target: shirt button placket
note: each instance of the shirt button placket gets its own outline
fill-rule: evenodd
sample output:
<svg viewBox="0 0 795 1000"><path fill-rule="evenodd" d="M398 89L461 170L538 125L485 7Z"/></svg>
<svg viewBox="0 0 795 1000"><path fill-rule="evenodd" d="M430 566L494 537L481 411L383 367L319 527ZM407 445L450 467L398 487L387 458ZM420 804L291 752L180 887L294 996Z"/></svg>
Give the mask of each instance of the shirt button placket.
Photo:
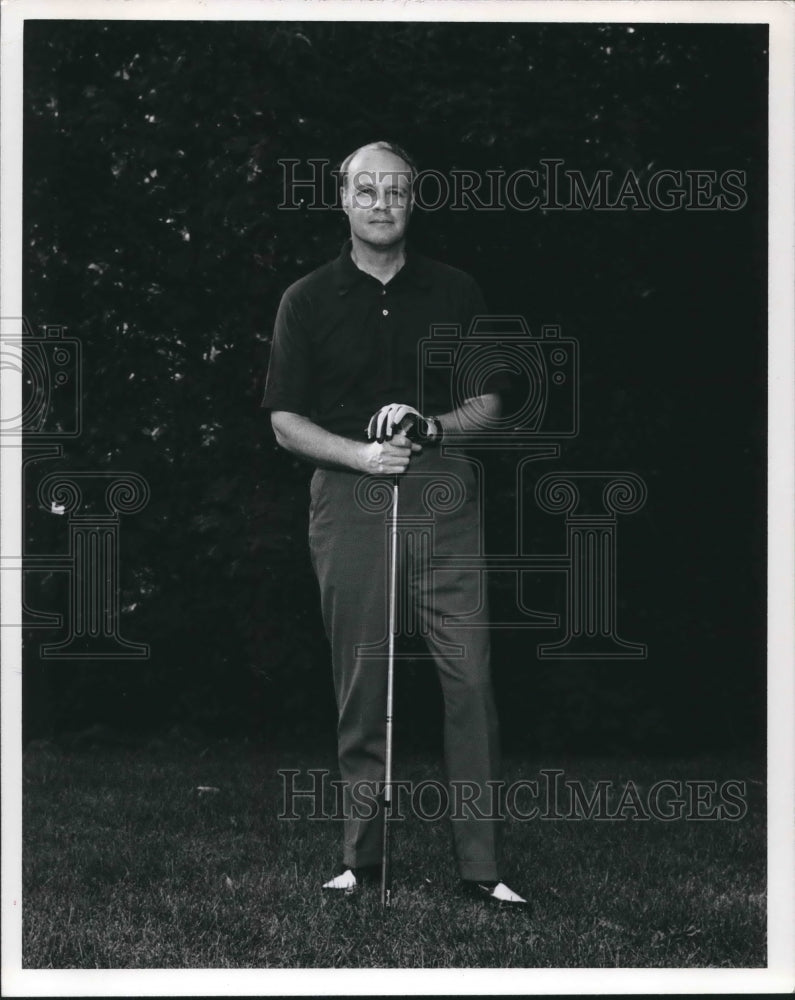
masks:
<svg viewBox="0 0 795 1000"><path fill-rule="evenodd" d="M386 349L386 361L388 372L388 379L391 384L394 376L394 359L395 345L393 341L394 333L394 328L390 331L385 325L384 330L384 345ZM389 315L389 310L383 302L382 313L382 317L386 319ZM381 288L381 298L384 299L387 295L387 288Z"/></svg>

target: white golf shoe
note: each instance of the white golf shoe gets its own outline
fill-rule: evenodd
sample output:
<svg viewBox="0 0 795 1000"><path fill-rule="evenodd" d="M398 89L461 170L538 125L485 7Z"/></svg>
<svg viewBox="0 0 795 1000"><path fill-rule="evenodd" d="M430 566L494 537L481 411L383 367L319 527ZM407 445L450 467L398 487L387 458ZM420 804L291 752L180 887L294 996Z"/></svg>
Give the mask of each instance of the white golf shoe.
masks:
<svg viewBox="0 0 795 1000"><path fill-rule="evenodd" d="M358 886L358 882L356 876L352 870L348 867L344 872L328 881L322 885L322 890L326 890L337 891L350 894L356 890Z"/></svg>
<svg viewBox="0 0 795 1000"><path fill-rule="evenodd" d="M375 883L380 880L381 874L380 866L370 866L354 869L348 868L322 885L322 891L332 894L337 892L341 895L351 895L359 890L363 884Z"/></svg>
<svg viewBox="0 0 795 1000"><path fill-rule="evenodd" d="M496 883L469 882L465 883L476 896L491 904L502 904L519 907L528 905L528 901L508 887L505 883L500 881Z"/></svg>

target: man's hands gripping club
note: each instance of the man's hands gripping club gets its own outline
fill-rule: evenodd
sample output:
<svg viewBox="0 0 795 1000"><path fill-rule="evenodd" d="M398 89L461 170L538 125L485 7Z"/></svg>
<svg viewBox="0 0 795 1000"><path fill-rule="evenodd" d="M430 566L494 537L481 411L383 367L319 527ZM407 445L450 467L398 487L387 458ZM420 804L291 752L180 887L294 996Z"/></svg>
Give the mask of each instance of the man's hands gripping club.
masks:
<svg viewBox="0 0 795 1000"><path fill-rule="evenodd" d="M410 440L408 435L414 427L422 430L427 422L416 409L405 404L391 403L381 408L371 417L367 429L367 436L371 443L365 447L366 463L366 472L373 475L399 475L407 471L412 453L423 450L419 444Z"/></svg>
<svg viewBox="0 0 795 1000"><path fill-rule="evenodd" d="M328 431L318 425L309 417L289 411L274 410L271 414L271 422L278 444L298 456L326 467L346 468L362 473L381 476L399 475L407 471L411 455L423 449L413 437L437 446L443 441L445 429L440 419L435 417L426 418L410 405L393 403L380 408L369 421L367 432L369 443L351 439ZM466 404L449 416L468 428ZM470 423L475 427L476 421L474 417ZM489 397L481 397L480 403Z"/></svg>

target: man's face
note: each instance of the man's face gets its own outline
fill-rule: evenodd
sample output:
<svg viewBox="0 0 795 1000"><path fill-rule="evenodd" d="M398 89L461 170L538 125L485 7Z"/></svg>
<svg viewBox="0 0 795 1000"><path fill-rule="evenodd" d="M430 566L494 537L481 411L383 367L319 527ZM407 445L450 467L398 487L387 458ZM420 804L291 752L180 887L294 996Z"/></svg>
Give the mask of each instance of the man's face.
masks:
<svg viewBox="0 0 795 1000"><path fill-rule="evenodd" d="M374 247L389 247L401 242L405 237L411 209L411 176L407 164L396 155L386 150L364 150L355 157L348 170L348 181L343 192L343 208L350 222L352 236Z"/></svg>

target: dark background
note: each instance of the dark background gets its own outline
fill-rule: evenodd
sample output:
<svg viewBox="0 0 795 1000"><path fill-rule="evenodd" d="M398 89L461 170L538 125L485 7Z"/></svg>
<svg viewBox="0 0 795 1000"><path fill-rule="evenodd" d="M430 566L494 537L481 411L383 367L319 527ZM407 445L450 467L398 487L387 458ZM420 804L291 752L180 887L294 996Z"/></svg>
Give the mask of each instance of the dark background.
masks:
<svg viewBox="0 0 795 1000"><path fill-rule="evenodd" d="M27 467L27 552L65 553L69 526L36 506L35 485L46 472L76 470L135 471L151 484L149 505L121 522L121 634L152 647L146 661L43 661L39 644L63 637L55 630L27 630L24 656L25 738L67 735L99 723L119 733L157 732L177 725L211 735L243 733L270 741L334 732L335 719L329 660L305 538L309 468L277 448L260 405L274 313L286 285L336 254L347 229L340 211L282 211L282 158L339 160L363 142L390 137L412 151L422 168L512 171L551 156L591 178L599 168L646 178L656 170L746 170L747 203L739 211L530 211L417 213L413 235L418 248L474 274L494 312L521 312L533 329L552 322L581 344L581 432L556 462L539 463L538 470L631 470L649 486L646 506L618 523L618 630L623 639L648 643L649 658L639 661L538 661L535 646L562 637L554 629L495 633L494 669L506 746L539 750L673 752L764 746L765 618L767 26L672 25L236 23L28 21L25 26L24 303L31 325L60 324L84 346L83 433L59 459ZM431 667L403 663L398 714L405 738L421 746L438 738L439 698ZM509 461L493 455L487 528L496 552L516 510ZM26 600L36 610L66 611L65 573L27 573ZM535 510L529 497L525 525L533 551L563 551L563 520ZM548 574L538 610L563 611L561 583ZM494 575L493 613L512 598L510 587Z"/></svg>

